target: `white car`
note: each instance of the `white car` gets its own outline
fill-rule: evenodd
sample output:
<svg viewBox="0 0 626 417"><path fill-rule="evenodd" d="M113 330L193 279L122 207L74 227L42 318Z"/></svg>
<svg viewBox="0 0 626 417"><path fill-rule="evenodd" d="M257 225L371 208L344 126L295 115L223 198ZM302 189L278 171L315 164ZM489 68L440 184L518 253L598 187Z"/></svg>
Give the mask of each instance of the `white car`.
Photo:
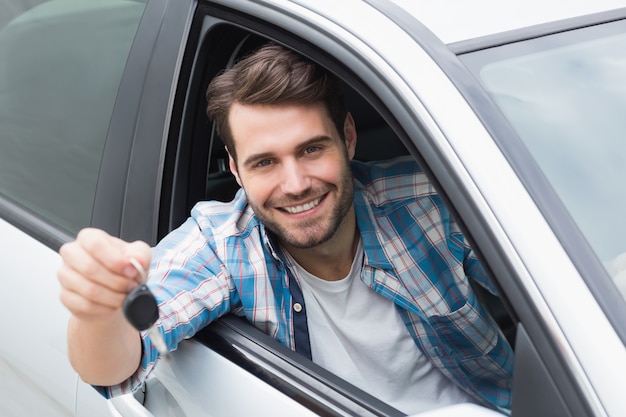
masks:
<svg viewBox="0 0 626 417"><path fill-rule="evenodd" d="M502 303L485 295L485 301L515 347L512 415L516 417L557 416L623 416L626 411L626 219L626 0L447 0L0 0L0 317L4 318L0 348L0 416L19 416L399 416L403 414L290 351L237 317L225 317L207 327L159 364L141 391L108 401L78 379L67 360L66 329L69 314L59 302L58 248L85 226L99 227L128 240L140 239L153 244L184 221L194 203L204 199L229 199L236 189L222 146L205 115L204 91L212 77L238 57L267 40L277 41L319 62L344 79L348 101L359 132L357 159L370 160L411 153L431 176L497 284ZM497 413L477 405L465 404L428 412L424 416L491 416Z"/></svg>

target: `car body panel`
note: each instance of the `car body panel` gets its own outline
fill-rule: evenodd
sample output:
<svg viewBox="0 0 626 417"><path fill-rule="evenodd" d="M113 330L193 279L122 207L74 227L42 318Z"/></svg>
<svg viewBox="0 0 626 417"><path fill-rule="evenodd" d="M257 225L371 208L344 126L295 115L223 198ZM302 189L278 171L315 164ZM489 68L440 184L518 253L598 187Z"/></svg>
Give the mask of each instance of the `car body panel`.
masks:
<svg viewBox="0 0 626 417"><path fill-rule="evenodd" d="M111 400L111 406L122 414L125 409L133 407L132 415L146 411L155 417L184 416L210 417L215 416L238 415L273 416L278 415L311 416L317 415L300 404L290 400L277 390L270 386L262 383L253 375L241 368L233 367L229 360L193 341L181 344L177 354L161 364L155 371L154 376L147 381L146 398L142 407L133 394L129 394ZM244 401L224 401L225 398L231 398L239 392L247 393ZM197 375L197 384L190 384L189 375ZM220 376L215 378L201 377L213 374Z"/></svg>
<svg viewBox="0 0 626 417"><path fill-rule="evenodd" d="M0 412L3 416L44 415L68 417L74 415L77 378L69 363L67 352L66 330L69 313L61 304L59 299L60 285L51 272L60 265L60 257L56 252L5 221L0 219L0 236L19 250L4 248L0 253L0 261L3 276L11 279L11 285L5 285L0 305L5 319L3 341L0 345L0 378L7 387L0 395ZM105 403L101 400L85 405L89 416L105 416Z"/></svg>
<svg viewBox="0 0 626 417"><path fill-rule="evenodd" d="M20 251L4 250L0 252L0 263L3 267L3 275L12 279L12 285L2 292L2 309L6 316L4 329L5 335L20 335L19 338L3 338L3 342L0 346L0 356L4 363L2 381L8 380L4 373L12 370L18 374L22 373L32 381L41 381L41 386L36 389L48 393L47 398L50 404L54 404L51 409L58 408L57 403L69 410L73 400L72 388L75 375L67 369L67 355L64 326L60 330L57 325L45 326L46 322L59 324L67 321L69 314L58 304L58 297L50 297L50 294L58 294L59 284L53 277L49 277L49 266L60 264L58 254L23 233L18 229L4 221L0 220L0 228L3 238L9 239ZM23 399L28 396L22 391L20 396L4 398L0 407L19 408ZM49 377L56 374L58 378L58 384ZM42 404L34 403L35 409L42 409ZM27 383L24 389L33 389ZM28 314L29 311L36 311L38 314ZM19 402L12 406L11 401ZM12 415L7 412L3 410L3 414ZM21 314L25 309L27 314Z"/></svg>
<svg viewBox="0 0 626 417"><path fill-rule="evenodd" d="M470 3L462 0L454 0L443 2L432 0L392 0L410 14L417 17L446 44L468 40L519 29L587 15L625 7L626 3L622 0L601 0L597 1L575 0L569 2L533 0L526 1L520 0L501 2L490 0L478 0Z"/></svg>

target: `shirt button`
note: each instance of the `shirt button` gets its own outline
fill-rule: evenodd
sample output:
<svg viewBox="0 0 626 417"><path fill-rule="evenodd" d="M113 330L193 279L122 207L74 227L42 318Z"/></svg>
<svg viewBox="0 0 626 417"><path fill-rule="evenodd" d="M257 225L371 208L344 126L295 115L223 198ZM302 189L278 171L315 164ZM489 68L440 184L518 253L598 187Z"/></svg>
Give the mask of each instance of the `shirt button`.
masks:
<svg viewBox="0 0 626 417"><path fill-rule="evenodd" d="M295 303L293 306L293 308L296 313L300 313L301 312L303 308L301 304L299 303Z"/></svg>

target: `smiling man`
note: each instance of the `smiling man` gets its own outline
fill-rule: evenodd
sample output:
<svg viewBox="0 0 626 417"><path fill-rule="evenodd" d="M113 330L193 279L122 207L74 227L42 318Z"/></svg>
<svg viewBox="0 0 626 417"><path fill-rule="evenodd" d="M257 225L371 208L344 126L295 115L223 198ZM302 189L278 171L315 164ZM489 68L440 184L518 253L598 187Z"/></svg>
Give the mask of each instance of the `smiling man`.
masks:
<svg viewBox="0 0 626 417"><path fill-rule="evenodd" d="M233 137L241 138L234 144L238 162L230 157L230 167L238 182L246 192L248 203L259 220L274 235L281 246L309 271L324 279L331 280L345 277L354 258L356 225L353 204L353 181L348 162L353 157L356 144L356 132L351 115L345 117L342 141L322 102L308 106L278 106L233 104L228 119Z"/></svg>
<svg viewBox="0 0 626 417"><path fill-rule="evenodd" d="M63 301L72 313L69 335L70 359L82 378L110 397L137 388L152 370L160 356L147 334L135 331L124 319L121 308L125 295L136 286L137 275L130 264L131 257L150 267L150 286L158 299L161 318L157 323L169 350L220 316L232 312L242 316L280 342L377 397L409 414L459 402L478 402L507 413L510 406L512 351L502 333L477 301L469 282L471 278L492 291L488 278L443 203L420 168L409 157L371 164L353 161L357 139L356 126L343 101L339 80L312 62L280 46L268 45L242 60L213 80L207 91L208 112L228 150L231 170L242 188L229 204L212 201L197 203L186 223L168 235L151 253L145 243L127 243L96 230L86 230L60 250L64 261L59 271Z"/></svg>

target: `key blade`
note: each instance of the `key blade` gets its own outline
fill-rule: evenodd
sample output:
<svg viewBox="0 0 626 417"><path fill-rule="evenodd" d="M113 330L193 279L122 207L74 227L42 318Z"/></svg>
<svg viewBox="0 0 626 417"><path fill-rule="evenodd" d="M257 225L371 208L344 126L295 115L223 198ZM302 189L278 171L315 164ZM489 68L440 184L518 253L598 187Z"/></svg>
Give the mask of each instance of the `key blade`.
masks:
<svg viewBox="0 0 626 417"><path fill-rule="evenodd" d="M166 360L168 356L168 352L166 344L162 335L156 326L151 326L148 330L148 334L152 342L155 346L161 356Z"/></svg>

